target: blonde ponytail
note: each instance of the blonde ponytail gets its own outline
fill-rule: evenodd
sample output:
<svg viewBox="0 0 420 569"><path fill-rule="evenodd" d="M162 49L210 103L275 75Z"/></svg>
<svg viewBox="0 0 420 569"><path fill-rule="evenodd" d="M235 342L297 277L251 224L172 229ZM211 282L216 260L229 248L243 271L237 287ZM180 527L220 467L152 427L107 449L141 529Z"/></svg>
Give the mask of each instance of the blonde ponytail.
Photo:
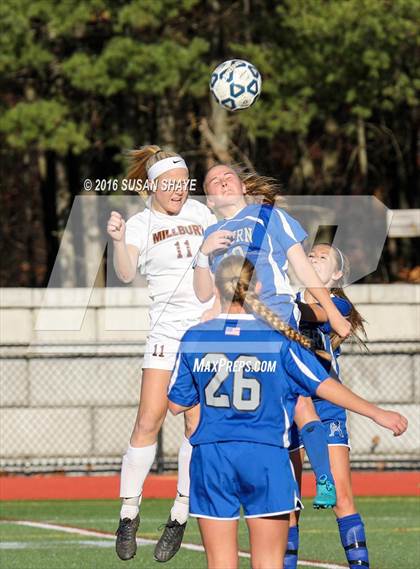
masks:
<svg viewBox="0 0 420 569"><path fill-rule="evenodd" d="M254 292L255 285L253 281L254 266L249 260L240 256L231 255L223 260L218 267L215 277L215 283L218 290L223 301L228 302L237 303L249 309L249 311L257 315L266 322L272 328L280 332L289 339L298 343L305 348L313 350L318 356L330 361L331 357L328 353L322 350L314 350L312 342L311 340L286 323L274 312L263 303Z"/></svg>

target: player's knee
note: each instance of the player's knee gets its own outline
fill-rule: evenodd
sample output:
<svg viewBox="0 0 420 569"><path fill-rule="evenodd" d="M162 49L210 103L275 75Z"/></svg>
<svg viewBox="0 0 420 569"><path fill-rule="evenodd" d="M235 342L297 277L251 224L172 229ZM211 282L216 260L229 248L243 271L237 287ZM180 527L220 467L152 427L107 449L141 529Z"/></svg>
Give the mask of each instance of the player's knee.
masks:
<svg viewBox="0 0 420 569"><path fill-rule="evenodd" d="M161 425L161 421L158 417L151 415L146 414L137 419L134 429L133 434L133 438L155 435L157 435Z"/></svg>
<svg viewBox="0 0 420 569"><path fill-rule="evenodd" d="M335 511L339 518L354 513L355 507L354 500L352 494L347 490L341 490L338 485L337 490L337 502L335 507Z"/></svg>

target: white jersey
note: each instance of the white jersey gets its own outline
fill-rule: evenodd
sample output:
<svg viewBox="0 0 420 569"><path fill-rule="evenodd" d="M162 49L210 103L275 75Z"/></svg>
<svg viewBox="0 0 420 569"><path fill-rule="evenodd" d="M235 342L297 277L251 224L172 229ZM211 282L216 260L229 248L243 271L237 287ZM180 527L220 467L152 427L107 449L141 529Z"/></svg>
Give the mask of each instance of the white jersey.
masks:
<svg viewBox="0 0 420 569"><path fill-rule="evenodd" d="M141 212L129 218L126 224L126 244L135 246L139 251L138 268L146 277L152 302L150 311L151 329L158 323L163 325L173 322L185 321L195 323L199 321L203 311L210 305L201 303L196 296L193 289L193 261L202 243L205 229L216 222L216 218L205 205L194 199L187 199L178 215L167 215L147 207Z"/></svg>

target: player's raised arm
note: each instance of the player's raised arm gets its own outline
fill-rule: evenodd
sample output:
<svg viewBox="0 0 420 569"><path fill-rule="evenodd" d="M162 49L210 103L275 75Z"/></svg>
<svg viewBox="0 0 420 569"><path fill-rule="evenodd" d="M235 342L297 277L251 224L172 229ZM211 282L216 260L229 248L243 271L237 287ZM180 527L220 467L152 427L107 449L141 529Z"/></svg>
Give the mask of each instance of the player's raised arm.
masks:
<svg viewBox="0 0 420 569"><path fill-rule="evenodd" d="M378 424L393 431L394 436L399 436L406 431L408 423L407 419L399 413L392 411L387 411L367 401L334 379L328 376L328 373L311 352L304 350L294 342L288 346L284 355L286 368L290 376L297 386L304 391L298 394L309 395L315 395L345 409L352 411L369 418Z"/></svg>
<svg viewBox="0 0 420 569"><path fill-rule="evenodd" d="M201 265L197 264L194 269L193 281L193 285L194 291L198 299L202 302L206 302L210 300L214 294L214 281L210 269L202 264ZM198 259L196 263L200 262Z"/></svg>
<svg viewBox="0 0 420 569"><path fill-rule="evenodd" d="M320 323L327 322L328 318L326 312L320 305L313 303L310 304L297 301L301 315L301 320L305 322L316 322Z"/></svg>
<svg viewBox="0 0 420 569"><path fill-rule="evenodd" d="M321 305L324 309L330 322L332 328L339 336L344 338L350 335L351 329L351 325L340 313L332 301L328 290L322 285L321 281L307 258L304 250L301 244L297 243L288 250L287 256L299 280L310 292L313 296Z"/></svg>
<svg viewBox="0 0 420 569"><path fill-rule="evenodd" d="M113 261L115 270L118 277L123 283L129 283L134 280L136 273L139 254L139 249L133 245L127 245L125 240L126 230L126 225L122 215L115 211L112 211L107 224L107 231L113 240L114 250Z"/></svg>
<svg viewBox="0 0 420 569"><path fill-rule="evenodd" d="M331 378L322 382L316 390L316 394L320 397L349 410L369 418L379 425L393 431L395 437L402 434L407 430L408 422L404 416L397 412L385 410L371 403L359 396L343 385Z"/></svg>
<svg viewBox="0 0 420 569"><path fill-rule="evenodd" d="M220 230L212 233L206 237L197 255L193 280L193 285L196 296L202 303L209 301L214 295L214 278L210 270L209 263L209 255L215 251L226 249L231 244L232 236L232 232L224 230Z"/></svg>

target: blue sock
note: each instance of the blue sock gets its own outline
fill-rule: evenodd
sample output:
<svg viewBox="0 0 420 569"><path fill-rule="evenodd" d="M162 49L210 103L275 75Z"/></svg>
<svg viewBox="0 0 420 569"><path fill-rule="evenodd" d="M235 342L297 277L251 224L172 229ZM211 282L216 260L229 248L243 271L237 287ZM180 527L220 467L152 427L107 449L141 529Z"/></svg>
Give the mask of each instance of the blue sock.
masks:
<svg viewBox="0 0 420 569"><path fill-rule="evenodd" d="M350 515L337 519L338 526L341 540L349 565L349 569L354 569L362 567L370 568L363 521L360 515L358 513Z"/></svg>
<svg viewBox="0 0 420 569"><path fill-rule="evenodd" d="M311 465L317 479L319 479L322 475L326 475L329 481L333 483L334 481L331 471L329 458L327 434L321 422L322 421L312 421L305 425L300 432L303 443Z"/></svg>
<svg viewBox="0 0 420 569"><path fill-rule="evenodd" d="M288 537L288 541L286 554L284 560L284 569L296 569L297 567L298 556L299 540L299 530L298 526L289 527Z"/></svg>

